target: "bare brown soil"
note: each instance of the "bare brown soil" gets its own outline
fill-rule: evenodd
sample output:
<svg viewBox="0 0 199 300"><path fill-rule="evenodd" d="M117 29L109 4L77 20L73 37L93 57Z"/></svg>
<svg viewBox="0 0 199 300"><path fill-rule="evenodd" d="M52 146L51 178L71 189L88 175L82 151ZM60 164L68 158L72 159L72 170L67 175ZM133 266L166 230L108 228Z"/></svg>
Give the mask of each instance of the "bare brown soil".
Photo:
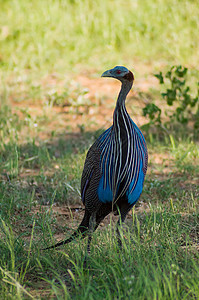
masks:
<svg viewBox="0 0 199 300"><path fill-rule="evenodd" d="M49 137L52 131L56 131L57 133L65 131L67 135L68 128L75 133L79 132L83 124L85 130L95 130L101 128L106 128L110 126L112 122L112 117L116 100L120 87L120 83L114 79L94 78L89 77L86 75L79 75L72 80L76 82L83 88L87 88L88 92L85 99L89 99L90 105L80 105L77 109L69 105L61 107L57 106L48 106L43 99L29 99L16 101L16 97L10 101L14 112L16 112L23 119L23 114L20 110L27 110L33 119L44 118L46 116L45 125L39 133L37 130L37 135L36 137L43 140ZM147 101L147 97L140 97L140 94L146 94L149 89L157 86L157 81L152 75L147 78L140 78L135 81L133 89L129 94L126 102L127 108L131 116L138 125L139 126L147 122L146 120L142 115L141 109ZM44 89L56 89L57 93L61 92L64 86L68 80L60 81L56 74L52 74L42 80L41 85ZM21 133L22 137L28 134L24 128L24 132ZM35 136L34 130L30 133Z"/></svg>

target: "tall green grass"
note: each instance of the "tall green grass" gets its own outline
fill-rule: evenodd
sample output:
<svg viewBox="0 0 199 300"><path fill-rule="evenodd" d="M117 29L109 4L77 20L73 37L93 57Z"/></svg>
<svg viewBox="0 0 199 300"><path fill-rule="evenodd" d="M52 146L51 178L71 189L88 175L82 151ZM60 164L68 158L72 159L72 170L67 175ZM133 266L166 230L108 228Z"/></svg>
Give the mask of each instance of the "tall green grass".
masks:
<svg viewBox="0 0 199 300"><path fill-rule="evenodd" d="M10 143L1 140L0 214L0 253L0 293L4 299L22 299L26 298L47 299L127 299L195 299L199 298L198 282L199 278L198 253L198 162L199 154L197 144L189 140L178 141L174 136L168 137L160 141L153 139L148 143L150 162L142 197L128 218L122 231L123 241L123 249L119 251L115 237L114 219L104 228L99 228L94 235L91 247L91 254L86 269L83 264L86 248L86 241L79 240L57 250L43 251L39 250L55 241L55 234L69 236L72 230L69 226L77 227L78 222L76 218L81 212L70 211L73 218L69 220L53 212L53 207L59 205L66 206L80 201L78 191L83 164L85 157L85 152L94 137L94 133L87 133L75 140L64 141L62 136L56 138L56 146L53 137L49 141L32 142L26 137L28 142L22 144L15 140L10 139ZM21 128L9 123L9 128L15 130L15 135L20 133ZM163 157L162 162L154 159L156 157ZM59 150L59 157L55 155Z"/></svg>
<svg viewBox="0 0 199 300"><path fill-rule="evenodd" d="M159 206L159 210L151 208L147 213L138 214L128 222L129 228L124 230L125 236L123 240L123 250L119 251L114 236L115 232L112 227L94 235L91 250L91 256L88 261L88 269L83 266L86 244L81 241L74 242L63 250L43 252L39 250L41 245L39 231L33 223L32 236L35 240L33 245L31 240L28 246L27 254L24 250L22 239L14 240L12 232L4 224L4 231L3 240L6 239L6 244L1 249L2 256L1 261L1 295L6 299L22 299L28 295L34 296L38 299L47 299L53 297L57 299L154 299L197 299L199 295L198 282L199 267L197 262L198 256L197 249L194 245L194 230L197 226L197 215L183 216ZM48 234L53 235L49 230Z"/></svg>

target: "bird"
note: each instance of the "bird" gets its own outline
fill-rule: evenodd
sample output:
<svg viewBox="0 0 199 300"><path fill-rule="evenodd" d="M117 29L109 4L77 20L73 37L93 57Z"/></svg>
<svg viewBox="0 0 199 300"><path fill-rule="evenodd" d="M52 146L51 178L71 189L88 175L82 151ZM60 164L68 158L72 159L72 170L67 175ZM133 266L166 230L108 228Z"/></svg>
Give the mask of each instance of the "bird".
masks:
<svg viewBox="0 0 199 300"><path fill-rule="evenodd" d="M87 253L90 254L90 246L93 232L96 230L102 220L111 212L119 216L117 224L117 232L118 242L120 246L122 245L119 227L124 223L127 214L138 200L142 192L145 177L147 169L148 159L148 153L145 139L141 131L128 114L125 104L126 98L132 87L134 80L134 74L124 66L117 66L104 72L100 77L110 77L121 81L121 89L118 96L113 116L113 124L100 135L93 144L88 151L85 161L81 179L81 198L85 207L84 216L79 226L70 237L57 243L44 250L54 248L68 243L80 236L83 238L88 235L87 249Z"/></svg>

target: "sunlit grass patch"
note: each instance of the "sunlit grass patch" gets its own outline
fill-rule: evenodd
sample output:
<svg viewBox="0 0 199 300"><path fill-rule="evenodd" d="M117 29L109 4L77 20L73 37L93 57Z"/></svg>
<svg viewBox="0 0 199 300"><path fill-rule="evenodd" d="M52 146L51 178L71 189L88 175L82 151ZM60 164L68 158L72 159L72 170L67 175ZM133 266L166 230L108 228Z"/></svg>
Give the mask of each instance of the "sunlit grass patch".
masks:
<svg viewBox="0 0 199 300"><path fill-rule="evenodd" d="M17 72L21 69L35 70L64 70L68 73L72 66L77 63L90 64L113 64L117 61L134 64L135 57L151 62L158 59L163 61L184 62L197 65L197 54L198 50L197 35L198 29L197 15L198 7L195 1L175 2L167 0L160 3L156 0L152 3L148 1L137 2L126 1L125 4L121 1L114 2L110 1L97 1L94 6L93 1L41 1L29 2L25 1L1 2L1 21L0 42L2 51L1 58L1 68L8 70L14 68ZM167 21L165 25L165 15Z"/></svg>

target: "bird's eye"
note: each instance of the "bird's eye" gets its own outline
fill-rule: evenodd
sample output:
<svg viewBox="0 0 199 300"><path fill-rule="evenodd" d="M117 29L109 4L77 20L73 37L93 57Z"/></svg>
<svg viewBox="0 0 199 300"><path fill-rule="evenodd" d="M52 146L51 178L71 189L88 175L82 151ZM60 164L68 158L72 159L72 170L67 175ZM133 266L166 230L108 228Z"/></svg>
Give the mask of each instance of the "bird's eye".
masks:
<svg viewBox="0 0 199 300"><path fill-rule="evenodd" d="M117 74L121 74L121 71L119 70L117 70Z"/></svg>

